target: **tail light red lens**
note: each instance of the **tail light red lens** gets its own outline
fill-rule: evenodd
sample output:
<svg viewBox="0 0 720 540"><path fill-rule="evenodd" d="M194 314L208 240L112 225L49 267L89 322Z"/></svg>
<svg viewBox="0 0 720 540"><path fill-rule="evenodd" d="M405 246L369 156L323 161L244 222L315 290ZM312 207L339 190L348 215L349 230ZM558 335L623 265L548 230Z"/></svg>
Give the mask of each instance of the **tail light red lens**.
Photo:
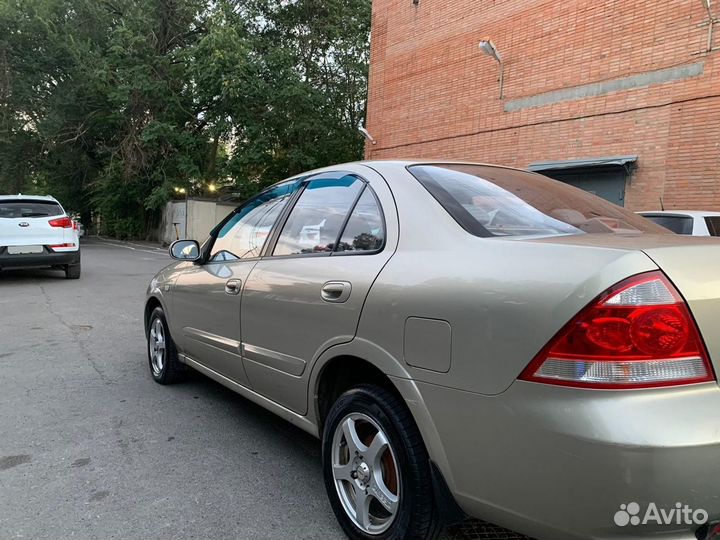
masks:
<svg viewBox="0 0 720 540"><path fill-rule="evenodd" d="M625 388L645 388L715 381L715 376L697 327L684 300L673 286L661 272L652 272L632 277L611 288L583 310L562 329L528 366L520 378L524 380L569 386L612 389Z"/></svg>
<svg viewBox="0 0 720 540"><path fill-rule="evenodd" d="M68 217L59 218L55 219L49 221L50 226L56 228L73 228L73 220Z"/></svg>

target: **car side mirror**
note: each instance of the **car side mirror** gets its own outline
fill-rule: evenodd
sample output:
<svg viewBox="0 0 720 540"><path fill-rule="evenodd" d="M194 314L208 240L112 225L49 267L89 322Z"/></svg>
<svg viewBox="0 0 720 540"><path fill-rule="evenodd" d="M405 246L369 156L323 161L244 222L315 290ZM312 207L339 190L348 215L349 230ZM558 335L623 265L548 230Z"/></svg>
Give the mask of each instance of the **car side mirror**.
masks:
<svg viewBox="0 0 720 540"><path fill-rule="evenodd" d="M169 251L171 258L182 261L198 261L200 258L200 247L198 242L194 240L180 240L171 244Z"/></svg>

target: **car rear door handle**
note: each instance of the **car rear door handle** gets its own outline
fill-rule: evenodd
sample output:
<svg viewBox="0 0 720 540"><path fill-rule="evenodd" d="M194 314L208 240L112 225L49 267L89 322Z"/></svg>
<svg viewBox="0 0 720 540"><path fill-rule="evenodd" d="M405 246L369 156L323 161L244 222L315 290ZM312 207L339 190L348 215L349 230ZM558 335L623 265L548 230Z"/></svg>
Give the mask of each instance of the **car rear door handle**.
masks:
<svg viewBox="0 0 720 540"><path fill-rule="evenodd" d="M225 286L225 290L226 294L231 295L237 295L241 292L242 284L241 280L237 279L231 279L226 282Z"/></svg>
<svg viewBox="0 0 720 540"><path fill-rule="evenodd" d="M323 301L333 303L343 303L347 301L351 293L352 288L351 283L344 281L331 281L323 284L321 291L321 297Z"/></svg>

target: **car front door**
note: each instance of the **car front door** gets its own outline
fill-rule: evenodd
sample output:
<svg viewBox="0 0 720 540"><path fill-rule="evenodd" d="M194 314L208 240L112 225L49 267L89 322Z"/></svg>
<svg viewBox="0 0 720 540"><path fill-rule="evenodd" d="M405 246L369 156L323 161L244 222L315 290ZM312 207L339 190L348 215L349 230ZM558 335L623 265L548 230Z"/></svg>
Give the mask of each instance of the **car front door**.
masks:
<svg viewBox="0 0 720 540"><path fill-rule="evenodd" d="M224 220L211 235L207 261L202 264L189 264L177 280L173 290L173 301L172 326L179 335L176 340L182 353L191 359L242 385L249 386L241 355L241 308L242 288L250 272L260 259L261 251L284 207L300 185L300 181L290 181L276 186L260 194L237 209Z"/></svg>
<svg viewBox="0 0 720 540"><path fill-rule="evenodd" d="M373 282L391 256L397 241L397 216L392 195L383 178L369 168L359 166L360 172L327 173L306 180L289 215L273 235L264 258L255 265L246 282L241 306L244 366L255 391L300 414L307 413L307 394L310 365L329 346L353 340L363 304Z"/></svg>

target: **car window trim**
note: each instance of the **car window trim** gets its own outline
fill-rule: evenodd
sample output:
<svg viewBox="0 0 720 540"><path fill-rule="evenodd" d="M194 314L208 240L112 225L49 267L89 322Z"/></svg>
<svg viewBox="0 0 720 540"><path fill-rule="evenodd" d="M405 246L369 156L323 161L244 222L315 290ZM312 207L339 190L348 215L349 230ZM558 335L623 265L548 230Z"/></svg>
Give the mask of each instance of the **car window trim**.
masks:
<svg viewBox="0 0 720 540"><path fill-rule="evenodd" d="M357 173L343 170L328 171L304 178L301 187L297 191L296 196L288 203L278 219L278 223L283 222L272 233L261 254L261 258L276 259L283 259L301 257L319 257L330 256L335 252L277 255L272 254L276 245L290 215L310 182L318 180L329 180L341 178L347 176L351 176L362 182L365 186L359 191L362 193L369 182ZM346 216L347 221L354 210L355 205L359 199L356 198L349 212ZM346 221L344 221L341 232L344 232L344 228Z"/></svg>

